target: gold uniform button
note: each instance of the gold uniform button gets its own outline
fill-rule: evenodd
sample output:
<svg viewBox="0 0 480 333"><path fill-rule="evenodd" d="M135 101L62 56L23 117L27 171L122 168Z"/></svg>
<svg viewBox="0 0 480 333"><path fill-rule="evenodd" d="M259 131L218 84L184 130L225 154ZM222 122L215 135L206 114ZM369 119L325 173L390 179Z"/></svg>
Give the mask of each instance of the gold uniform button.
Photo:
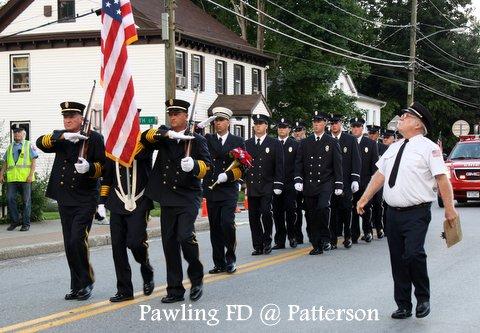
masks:
<svg viewBox="0 0 480 333"><path fill-rule="evenodd" d="M62 167L63 170L65 170L65 167Z"/></svg>
<svg viewBox="0 0 480 333"><path fill-rule="evenodd" d="M77 174L77 171L74 171L74 174Z"/></svg>
<svg viewBox="0 0 480 333"><path fill-rule="evenodd" d="M62 181L61 180L60 185L63 185L65 183Z"/></svg>
<svg viewBox="0 0 480 333"><path fill-rule="evenodd" d="M164 184L166 184L165 180L163 183Z"/></svg>
<svg viewBox="0 0 480 333"><path fill-rule="evenodd" d="M173 186L173 189L176 190L176 186Z"/></svg>

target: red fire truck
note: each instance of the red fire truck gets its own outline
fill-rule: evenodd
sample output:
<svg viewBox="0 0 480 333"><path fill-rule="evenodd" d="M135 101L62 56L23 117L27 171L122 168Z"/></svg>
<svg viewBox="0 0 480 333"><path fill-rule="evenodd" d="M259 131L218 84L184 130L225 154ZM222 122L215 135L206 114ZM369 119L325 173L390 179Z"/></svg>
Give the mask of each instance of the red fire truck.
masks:
<svg viewBox="0 0 480 333"><path fill-rule="evenodd" d="M445 161L448 170L447 175L452 185L454 194L454 198L459 203L464 203L468 201L480 201L480 136L478 135L464 135L459 137L459 140ZM440 207L443 207L443 201L439 195L438 202Z"/></svg>

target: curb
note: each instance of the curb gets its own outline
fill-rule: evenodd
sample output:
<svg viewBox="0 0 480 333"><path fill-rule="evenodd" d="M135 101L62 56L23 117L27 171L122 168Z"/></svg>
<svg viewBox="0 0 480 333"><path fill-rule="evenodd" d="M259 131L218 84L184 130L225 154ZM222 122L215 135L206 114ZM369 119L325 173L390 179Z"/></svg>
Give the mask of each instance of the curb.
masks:
<svg viewBox="0 0 480 333"><path fill-rule="evenodd" d="M64 243L63 242L56 242L36 244L24 246L8 247L9 248L0 249L0 261L11 259L22 258L31 256L62 252L64 251ZM98 235L89 237L89 246L90 248L108 245L111 245L111 237L109 233L105 235ZM147 229L148 239L161 237L161 231L160 227ZM195 224L195 231L202 231L209 230L209 225L208 221L197 221Z"/></svg>

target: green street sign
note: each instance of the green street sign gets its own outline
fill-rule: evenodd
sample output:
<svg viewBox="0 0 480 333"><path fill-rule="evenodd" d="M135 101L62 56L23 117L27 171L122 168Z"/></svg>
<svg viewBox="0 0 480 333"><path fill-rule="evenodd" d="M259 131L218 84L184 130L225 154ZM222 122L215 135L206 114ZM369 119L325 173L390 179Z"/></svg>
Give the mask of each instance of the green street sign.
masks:
<svg viewBox="0 0 480 333"><path fill-rule="evenodd" d="M140 125L154 125L158 124L158 117L154 116L140 116Z"/></svg>

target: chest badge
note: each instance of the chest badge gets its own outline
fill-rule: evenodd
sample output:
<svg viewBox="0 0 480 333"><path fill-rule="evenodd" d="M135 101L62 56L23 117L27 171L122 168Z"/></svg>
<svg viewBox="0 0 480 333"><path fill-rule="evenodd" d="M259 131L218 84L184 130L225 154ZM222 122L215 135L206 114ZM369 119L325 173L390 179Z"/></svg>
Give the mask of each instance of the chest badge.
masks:
<svg viewBox="0 0 480 333"><path fill-rule="evenodd" d="M344 147L343 150L344 153L347 153L347 147Z"/></svg>
<svg viewBox="0 0 480 333"><path fill-rule="evenodd" d="M366 152L364 153L368 153L369 149L368 151L368 147L365 147L364 151Z"/></svg>
<svg viewBox="0 0 480 333"><path fill-rule="evenodd" d="M268 146L265 150L265 151L267 154L271 151L270 150Z"/></svg>
<svg viewBox="0 0 480 333"><path fill-rule="evenodd" d="M288 150L290 153L294 150L293 149L292 147L289 147Z"/></svg>
<svg viewBox="0 0 480 333"><path fill-rule="evenodd" d="M325 151L328 152L329 150L329 146L327 146L329 145L325 146Z"/></svg>

